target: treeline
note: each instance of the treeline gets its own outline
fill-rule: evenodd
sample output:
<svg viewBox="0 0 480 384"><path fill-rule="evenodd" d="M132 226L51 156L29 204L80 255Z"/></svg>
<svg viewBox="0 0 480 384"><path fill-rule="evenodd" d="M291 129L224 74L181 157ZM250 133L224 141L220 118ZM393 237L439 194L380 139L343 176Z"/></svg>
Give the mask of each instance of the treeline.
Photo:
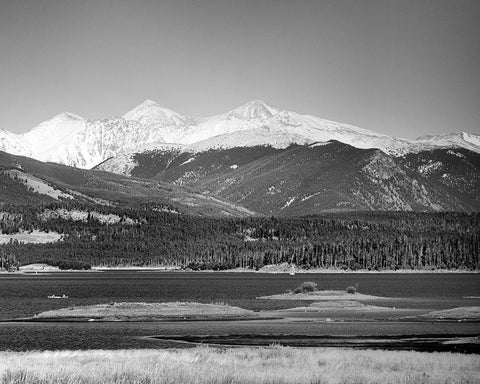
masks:
<svg viewBox="0 0 480 384"><path fill-rule="evenodd" d="M20 265L36 262L46 262L59 266L63 263L80 263L82 269L91 266L142 266L175 265L183 268L220 270L241 267L258 269L265 265L287 262L306 268L334 268L376 270L454 268L479 269L480 237L480 214L450 213L374 212L327 214L316 216L292 218L261 217L240 219L195 217L157 211L154 206L146 205L139 209L123 209L111 207L80 205L76 203L61 203L38 206L2 206L5 219L0 222L2 232L7 233L37 229L48 232L53 231L64 234L64 240L53 244L21 244L13 242L1 246L7 254L14 255ZM46 209L54 210L59 208L91 211L132 219L134 223L105 224L89 215L86 221L65 220L60 218L43 220L38 215Z"/></svg>

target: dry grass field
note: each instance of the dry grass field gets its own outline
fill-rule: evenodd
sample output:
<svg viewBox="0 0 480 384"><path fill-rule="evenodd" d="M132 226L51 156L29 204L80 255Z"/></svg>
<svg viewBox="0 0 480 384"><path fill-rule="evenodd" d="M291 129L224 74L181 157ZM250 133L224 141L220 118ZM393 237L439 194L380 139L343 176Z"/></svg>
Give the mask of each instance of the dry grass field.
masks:
<svg viewBox="0 0 480 384"><path fill-rule="evenodd" d="M0 384L7 384L114 384L152 384L156 383L209 384L241 384L256 383L305 384L324 383L328 384L395 383L409 384L428 383L480 383L480 356L446 353L427 353L400 351L383 351L336 349L300 349L276 346L268 348L244 348L222 349L204 347L174 350L64 351L48 352L0 352Z"/></svg>

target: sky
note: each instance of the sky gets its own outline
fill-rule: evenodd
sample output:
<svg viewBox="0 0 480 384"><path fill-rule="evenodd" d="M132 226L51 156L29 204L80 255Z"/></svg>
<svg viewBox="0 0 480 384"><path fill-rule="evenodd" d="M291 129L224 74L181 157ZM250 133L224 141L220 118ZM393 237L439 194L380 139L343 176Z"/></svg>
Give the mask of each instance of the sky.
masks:
<svg viewBox="0 0 480 384"><path fill-rule="evenodd" d="M120 116L148 98L187 116L208 116L223 113L251 100L261 99L274 106L357 126L390 135L411 138L426 134L437 134L461 131L480 134L480 0L278 0L132 1L116 0L0 0L0 128L17 133L25 132L65 110L90 119Z"/></svg>

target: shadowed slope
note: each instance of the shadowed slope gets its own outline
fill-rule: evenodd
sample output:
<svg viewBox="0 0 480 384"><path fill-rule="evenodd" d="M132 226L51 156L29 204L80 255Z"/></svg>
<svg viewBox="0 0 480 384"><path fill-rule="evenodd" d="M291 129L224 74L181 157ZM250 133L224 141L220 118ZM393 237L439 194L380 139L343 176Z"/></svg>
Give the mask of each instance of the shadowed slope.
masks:
<svg viewBox="0 0 480 384"><path fill-rule="evenodd" d="M286 149L267 154L242 166L216 173L211 172L205 176L198 171L190 184L203 191L208 192L266 214L294 215L311 214L328 211L357 210L394 210L403 211L472 210L472 206L451 195L444 186L427 180L398 163L395 159L376 149L361 150L338 142L315 144L308 146L292 146ZM164 174L169 180L178 182L173 171L169 171ZM189 165L195 167L195 159Z"/></svg>
<svg viewBox="0 0 480 384"><path fill-rule="evenodd" d="M195 192L187 188L151 180L133 178L101 171L79 169L52 163L44 163L25 157L11 155L0 151L0 177L5 178L14 171L22 181L31 175L42 182L47 186L60 192L68 200L101 204L125 204L132 206L150 203L155 205L162 209L169 209L174 211L202 215L213 215L244 216L253 214L252 212L224 201L220 199ZM53 201L57 199L51 196L32 192L29 185L24 186L13 177L0 192L7 202L17 203Z"/></svg>

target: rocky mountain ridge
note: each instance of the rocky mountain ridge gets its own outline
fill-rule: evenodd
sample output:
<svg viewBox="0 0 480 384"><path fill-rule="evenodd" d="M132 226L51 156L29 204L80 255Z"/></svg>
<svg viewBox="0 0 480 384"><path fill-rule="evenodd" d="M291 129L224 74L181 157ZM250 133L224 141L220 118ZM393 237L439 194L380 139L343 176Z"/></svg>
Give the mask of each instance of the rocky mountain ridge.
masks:
<svg viewBox="0 0 480 384"><path fill-rule="evenodd" d="M121 117L114 117L98 120L89 120L68 112L62 113L23 134L16 134L0 129L0 149L9 153L31 157L43 161L55 162L80 168L91 168L108 159L117 156L127 159L129 153L138 153L144 148L163 148L166 144L181 147L188 147L189 151L200 152L215 148L251 147L260 145L271 146L275 148L285 148L292 144L306 144L336 140L360 148L378 148L386 153L397 157L412 153L439 148L466 148L480 154L480 136L463 132L445 135L427 136L413 140L392 137L357 127L273 107L260 100L249 102L224 114L203 118L192 117L183 115L161 106L153 101L147 100ZM122 164L123 169L131 168L131 164Z"/></svg>

